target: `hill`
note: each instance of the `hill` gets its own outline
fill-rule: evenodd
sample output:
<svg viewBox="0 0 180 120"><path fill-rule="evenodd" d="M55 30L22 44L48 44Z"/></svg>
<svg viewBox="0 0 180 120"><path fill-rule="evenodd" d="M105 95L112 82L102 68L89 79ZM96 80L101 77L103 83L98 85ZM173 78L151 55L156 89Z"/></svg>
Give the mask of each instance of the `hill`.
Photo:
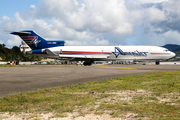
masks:
<svg viewBox="0 0 180 120"><path fill-rule="evenodd" d="M168 49L169 50L174 52L175 51L179 49L180 51L180 45L174 44L167 44L163 46L161 46Z"/></svg>
<svg viewBox="0 0 180 120"><path fill-rule="evenodd" d="M176 55L176 56L170 59L166 60L167 61L180 61L180 45L174 44L167 44L163 46L162 47L166 48L171 51L175 53Z"/></svg>

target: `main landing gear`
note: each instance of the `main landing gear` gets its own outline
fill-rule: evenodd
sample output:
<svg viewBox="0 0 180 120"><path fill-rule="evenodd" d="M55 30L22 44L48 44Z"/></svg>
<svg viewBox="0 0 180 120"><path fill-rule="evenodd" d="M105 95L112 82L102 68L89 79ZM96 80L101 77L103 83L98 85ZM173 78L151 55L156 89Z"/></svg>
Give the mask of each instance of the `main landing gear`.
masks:
<svg viewBox="0 0 180 120"><path fill-rule="evenodd" d="M155 64L158 65L160 64L160 61L156 61Z"/></svg>
<svg viewBox="0 0 180 120"><path fill-rule="evenodd" d="M86 61L82 64L85 66L91 66L92 65L92 61Z"/></svg>

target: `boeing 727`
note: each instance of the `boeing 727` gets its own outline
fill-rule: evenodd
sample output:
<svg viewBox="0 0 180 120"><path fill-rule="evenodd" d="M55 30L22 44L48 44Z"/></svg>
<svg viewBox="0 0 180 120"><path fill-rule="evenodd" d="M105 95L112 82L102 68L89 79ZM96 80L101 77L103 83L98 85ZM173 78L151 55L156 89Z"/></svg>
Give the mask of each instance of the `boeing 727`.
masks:
<svg viewBox="0 0 180 120"><path fill-rule="evenodd" d="M175 56L175 53L172 52L165 48L157 46L64 46L64 42L63 40L59 41L48 41L44 39L32 31L22 31L18 32L11 32L11 34L19 36L32 50L26 53L45 57L50 58L62 60L77 61L86 61L82 64L86 65L90 65L95 61L107 61L126 60L155 60L156 65L159 65L159 61L171 58Z"/></svg>

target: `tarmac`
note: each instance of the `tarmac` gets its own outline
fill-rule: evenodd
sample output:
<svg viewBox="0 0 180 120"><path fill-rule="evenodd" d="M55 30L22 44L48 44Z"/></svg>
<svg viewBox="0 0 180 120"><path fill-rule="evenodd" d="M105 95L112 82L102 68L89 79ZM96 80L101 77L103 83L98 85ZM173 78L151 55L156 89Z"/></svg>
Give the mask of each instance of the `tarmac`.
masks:
<svg viewBox="0 0 180 120"><path fill-rule="evenodd" d="M176 71L180 70L180 65L175 64L169 65L163 64L165 65L144 65L139 64L135 65L104 65L100 66L96 65L90 66L72 66L40 65L33 65L22 67L0 67L0 97L6 96L14 94L26 92L33 91L46 88L62 86L68 85L72 85L85 82L94 81L98 81L106 79L116 78L117 77L131 75L142 74L161 71Z"/></svg>

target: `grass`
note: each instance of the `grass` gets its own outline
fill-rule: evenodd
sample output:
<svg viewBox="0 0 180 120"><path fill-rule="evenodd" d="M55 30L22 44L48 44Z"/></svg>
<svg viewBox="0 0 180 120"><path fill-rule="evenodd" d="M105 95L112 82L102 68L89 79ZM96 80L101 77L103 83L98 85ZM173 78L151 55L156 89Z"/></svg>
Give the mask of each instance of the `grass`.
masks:
<svg viewBox="0 0 180 120"><path fill-rule="evenodd" d="M89 114L87 113L102 114L106 113L113 117L117 117L126 118L125 114L126 115L131 113L135 114L132 119L146 119L144 118L153 119L179 119L180 117L180 71L163 71L165 72L150 73L142 75L133 75L95 82L81 83L76 85L51 88L36 91L25 93L18 94L0 98L0 112L19 112L42 113L55 112L54 118L60 116L65 117L67 113L79 112L80 115Z"/></svg>

